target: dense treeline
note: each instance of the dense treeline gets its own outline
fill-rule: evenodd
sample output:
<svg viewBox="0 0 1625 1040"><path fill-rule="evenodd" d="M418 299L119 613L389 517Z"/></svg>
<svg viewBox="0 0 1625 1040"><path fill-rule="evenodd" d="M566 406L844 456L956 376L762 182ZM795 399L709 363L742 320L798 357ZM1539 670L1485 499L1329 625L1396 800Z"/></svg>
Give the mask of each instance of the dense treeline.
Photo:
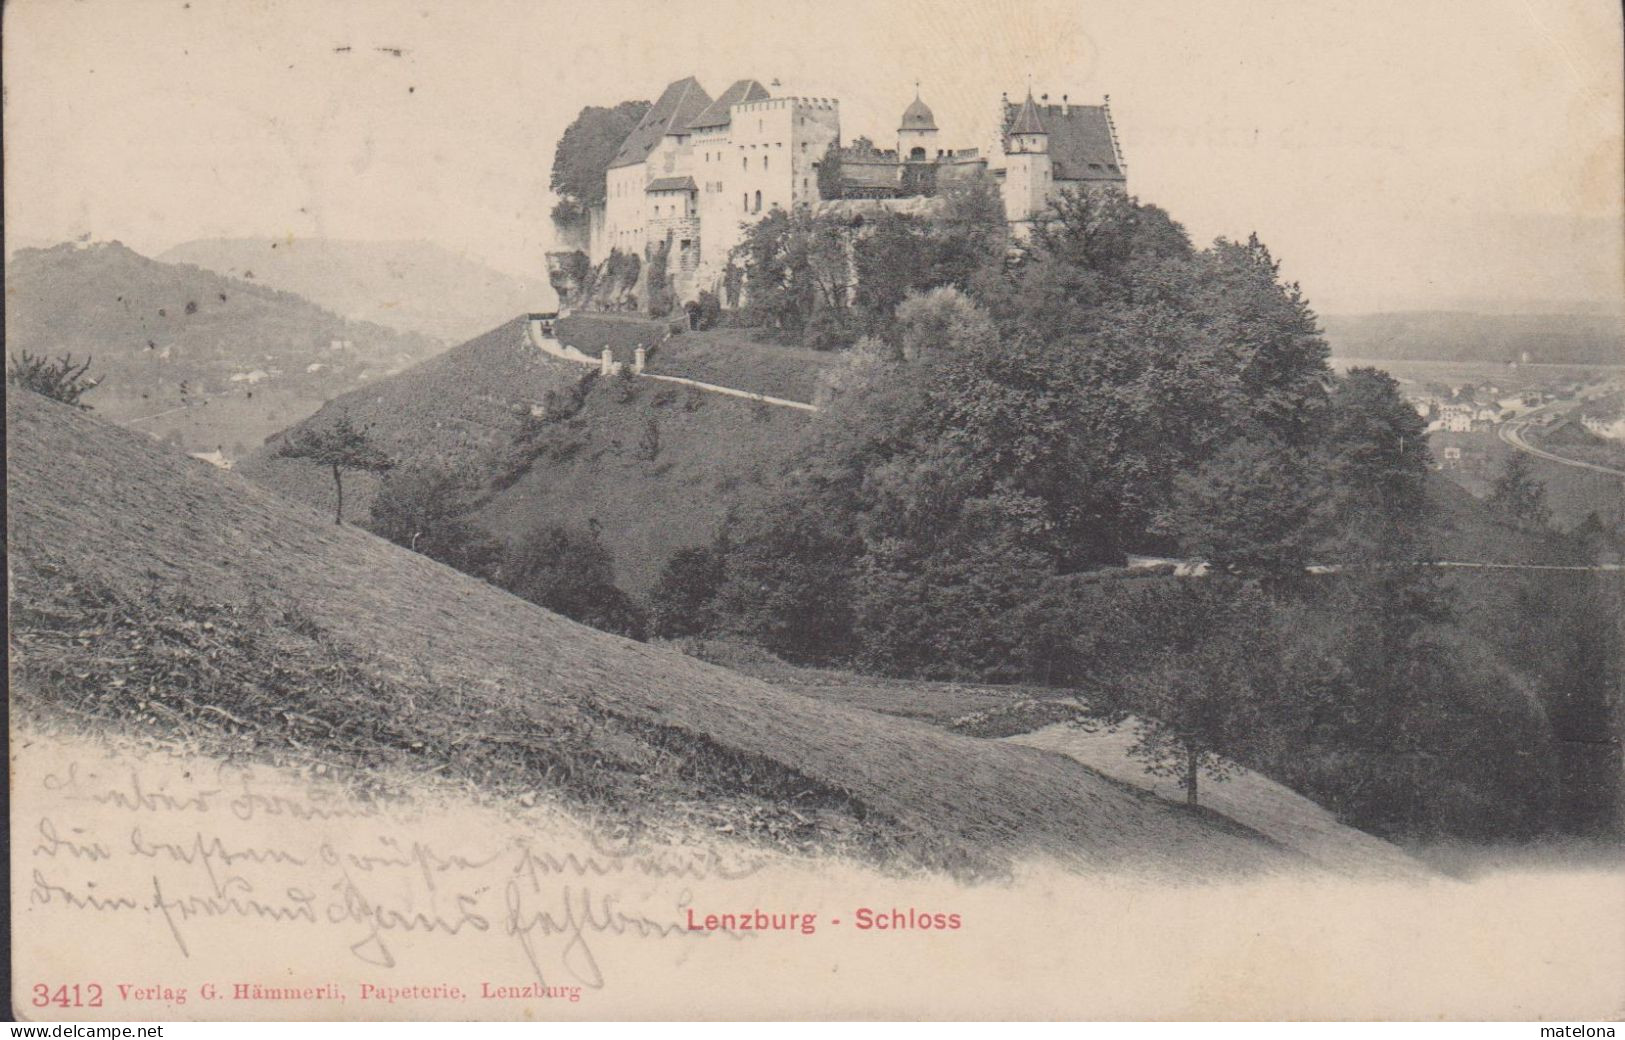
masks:
<svg viewBox="0 0 1625 1040"><path fill-rule="evenodd" d="M1033 240L1012 252L975 187L951 200L942 221L884 215L864 228L809 214L777 214L752 230L744 246L745 320L814 346L852 342L825 385L816 435L773 484L741 503L721 540L676 556L653 594L651 622L659 635L729 634L796 661L895 676L1025 682L1077 688L1097 718L1153 720L1135 751L1197 792L1198 780L1240 760L1307 792L1357 824L1391 836L1522 837L1580 813L1559 811L1566 757L1555 741L1551 679L1468 628L1452 592L1415 563L1426 556L1428 450L1422 422L1386 374L1368 368L1334 376L1314 313L1257 238L1197 249L1167 213L1117 194L1067 196ZM1127 552L1201 556L1214 566L1209 579L1110 580ZM1595 736L1609 725L1613 694L1592 684L1568 716ZM1564 630L1616 665L1618 632L1596 624ZM1338 574L1306 574L1308 564L1341 564Z"/></svg>

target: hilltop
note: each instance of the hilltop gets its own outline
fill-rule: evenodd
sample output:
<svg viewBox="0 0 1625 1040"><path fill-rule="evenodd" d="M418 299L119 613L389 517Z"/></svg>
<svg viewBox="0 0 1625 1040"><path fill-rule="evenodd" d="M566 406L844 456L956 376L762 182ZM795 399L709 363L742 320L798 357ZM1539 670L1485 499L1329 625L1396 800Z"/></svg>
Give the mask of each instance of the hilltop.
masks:
<svg viewBox="0 0 1625 1040"><path fill-rule="evenodd" d="M94 358L91 374L104 380L85 400L104 416L178 442L189 451L223 450L236 458L269 434L312 412L324 399L403 369L442 348L431 339L341 317L296 295L192 266L153 260L115 242L17 250L7 267L6 343L9 351Z"/></svg>
<svg viewBox="0 0 1625 1040"><path fill-rule="evenodd" d="M712 812L720 830L771 840L817 851L833 838L874 858L979 873L1031 853L1096 867L1125 866L1173 877L1306 865L1247 829L1131 789L1063 757L808 699L686 657L590 630L315 511L73 409L22 392L7 412L13 597L14 695L25 712L141 731L261 756L298 755L357 778L379 760L414 762L454 779L556 793L597 812L646 820L671 812Z"/></svg>
<svg viewBox="0 0 1625 1040"><path fill-rule="evenodd" d="M520 279L426 241L361 241L326 239L247 239L196 239L168 249L159 259L190 264L301 295L349 319L366 321L454 343L471 338L518 312L554 308L554 293L544 282Z"/></svg>

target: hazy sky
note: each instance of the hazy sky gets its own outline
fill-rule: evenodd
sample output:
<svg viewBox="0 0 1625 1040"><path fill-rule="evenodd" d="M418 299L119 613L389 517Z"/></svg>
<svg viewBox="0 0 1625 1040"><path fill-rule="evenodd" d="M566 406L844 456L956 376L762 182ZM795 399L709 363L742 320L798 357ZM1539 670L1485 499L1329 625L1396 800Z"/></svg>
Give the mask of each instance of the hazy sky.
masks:
<svg viewBox="0 0 1625 1040"><path fill-rule="evenodd" d="M1036 0L821 0L789 3L548 0L10 0L4 13L7 248L92 234L152 254L191 238L225 236L426 238L511 271L540 276L548 243L549 175L555 139L582 106L656 96L666 81L693 73L714 96L736 77L780 78L788 91L840 98L843 135L890 139L917 77L949 147L984 144L1001 90L1049 92L1092 104L1109 92L1135 194L1166 207L1200 242L1257 231L1323 312L1455 304L1466 299L1621 299L1622 112L1619 7L1615 0L1125 0L1113 3Z"/></svg>

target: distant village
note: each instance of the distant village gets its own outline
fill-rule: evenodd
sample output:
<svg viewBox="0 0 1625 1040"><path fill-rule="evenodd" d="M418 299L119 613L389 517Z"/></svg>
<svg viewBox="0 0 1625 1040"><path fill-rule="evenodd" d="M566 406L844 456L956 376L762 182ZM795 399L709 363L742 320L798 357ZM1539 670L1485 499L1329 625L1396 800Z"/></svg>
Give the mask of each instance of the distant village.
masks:
<svg viewBox="0 0 1625 1040"><path fill-rule="evenodd" d="M1500 438L1508 428L1533 432L1547 440L1625 442L1625 384L1617 378L1603 382L1566 377L1544 385L1510 388L1489 380L1448 385L1436 382L1406 384L1406 399L1426 421L1434 445L1435 468L1475 470L1489 465L1491 438Z"/></svg>

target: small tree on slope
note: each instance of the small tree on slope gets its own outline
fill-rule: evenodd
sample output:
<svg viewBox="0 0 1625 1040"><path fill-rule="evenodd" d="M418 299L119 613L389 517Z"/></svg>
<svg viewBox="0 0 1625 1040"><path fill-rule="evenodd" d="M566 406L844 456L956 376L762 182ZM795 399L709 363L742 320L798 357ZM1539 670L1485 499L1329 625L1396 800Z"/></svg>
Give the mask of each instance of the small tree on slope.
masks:
<svg viewBox="0 0 1625 1040"><path fill-rule="evenodd" d="M343 496L342 475L344 471L383 473L394 468L394 463L381 451L371 444L364 430L356 427L346 415L323 430L302 429L278 448L275 457L305 460L330 467L334 479L337 496L335 524L342 524Z"/></svg>

